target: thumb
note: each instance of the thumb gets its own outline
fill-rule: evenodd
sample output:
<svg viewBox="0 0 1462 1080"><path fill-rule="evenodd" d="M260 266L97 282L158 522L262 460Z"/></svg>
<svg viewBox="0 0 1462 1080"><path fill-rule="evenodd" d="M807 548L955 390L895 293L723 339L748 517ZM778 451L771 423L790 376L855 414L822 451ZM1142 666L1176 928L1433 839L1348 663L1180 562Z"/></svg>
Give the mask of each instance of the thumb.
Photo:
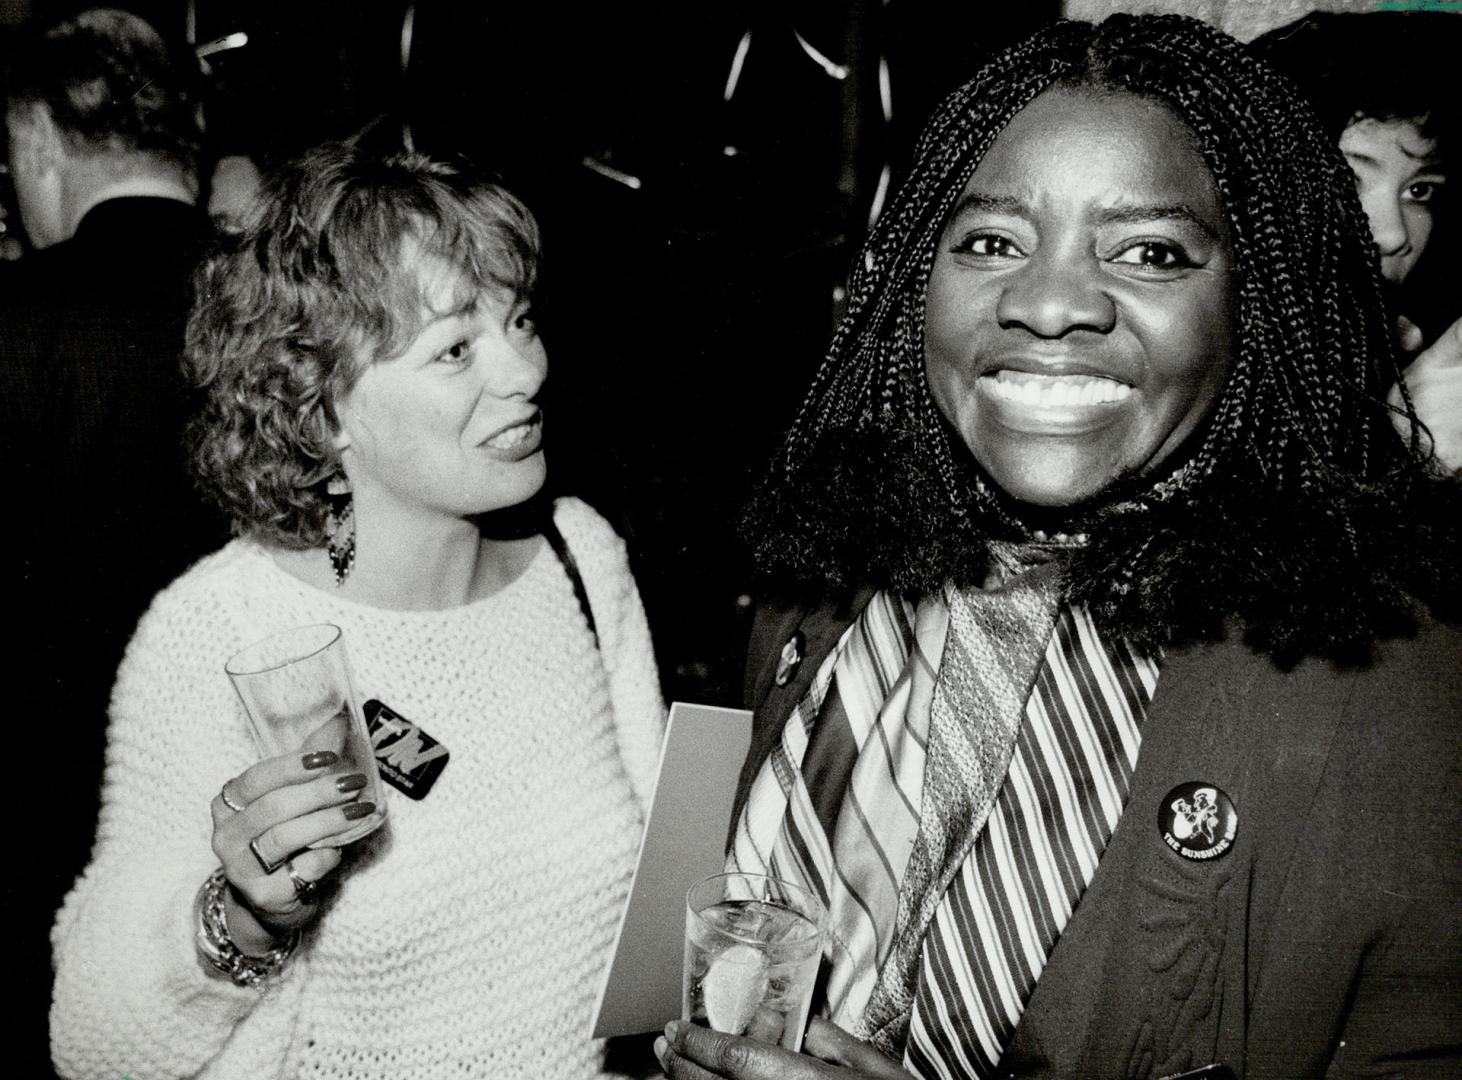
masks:
<svg viewBox="0 0 1462 1080"><path fill-rule="evenodd" d="M909 1080L908 1074L894 1061L869 1044L858 1039L825 1019L814 1017L809 1023L803 1042L803 1052L833 1064L846 1067L871 1080Z"/></svg>
<svg viewBox="0 0 1462 1080"><path fill-rule="evenodd" d="M1418 352L1422 347L1424 343L1423 333L1417 325L1405 316L1397 316L1394 329L1395 342L1403 354L1410 354Z"/></svg>

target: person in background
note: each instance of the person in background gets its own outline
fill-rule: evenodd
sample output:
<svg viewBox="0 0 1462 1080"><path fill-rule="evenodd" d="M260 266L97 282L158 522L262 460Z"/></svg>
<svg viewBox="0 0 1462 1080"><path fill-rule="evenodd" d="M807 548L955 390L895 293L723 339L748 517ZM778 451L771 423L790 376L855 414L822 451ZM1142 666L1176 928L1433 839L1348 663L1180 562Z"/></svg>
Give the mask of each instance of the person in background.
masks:
<svg viewBox="0 0 1462 1080"><path fill-rule="evenodd" d="M18 774L21 804L48 806L47 842L36 850L24 874L7 877L3 908L17 930L24 1010L21 1072L40 1076L48 1056L42 1035L51 979L46 935L56 908L87 859L98 805L106 704L125 642L151 596L190 563L226 539L226 522L197 495L185 466L181 435L191 403L180 363L191 276L211 233L196 203L199 140L190 56L178 54L141 18L115 10L88 10L55 24L27 28L13 41L4 76L8 168L29 253L0 267L0 447L14 512L4 530L6 584L12 625L10 704L30 729L54 741L43 768L28 766Z"/></svg>
<svg viewBox="0 0 1462 1080"><path fill-rule="evenodd" d="M656 1049L673 1080L832 1080L837 1077L1296 1078L1454 1075L1462 1063L1462 792L1462 491L1395 433L1383 396L1399 371L1393 331L1354 179L1332 138L1273 71L1220 31L1189 18L1117 16L1097 25L1061 22L996 57L933 115L906 180L853 267L847 312L747 522L766 581L747 672L755 725L729 838L729 866L791 878L819 892L831 910L824 976L801 1054L676 1021Z"/></svg>
<svg viewBox="0 0 1462 1080"><path fill-rule="evenodd" d="M0 267L5 263L17 261L24 256L24 245L20 238L17 216L14 206L14 194L10 179L8 162L0 162ZM0 276L0 285L8 279L4 276Z"/></svg>
<svg viewBox="0 0 1462 1080"><path fill-rule="evenodd" d="M226 233L243 229L248 216L256 206L262 187L262 173L252 157L244 154L227 154L216 160L211 174L207 210L216 228Z"/></svg>
<svg viewBox="0 0 1462 1080"><path fill-rule="evenodd" d="M74 1080L115 1080L122 1070L154 1080L200 1075L245 1080L320 1075L409 1080L457 1076L570 1080L603 1075L606 1047L588 1037L594 998L630 883L658 755L664 716L650 638L622 541L586 503L543 495L551 424L539 404L548 364L532 311L540 246L534 217L504 188L415 153L378 154L359 142L320 147L271 177L256 215L202 269L186 347L189 370L207 398L194 430L196 468L240 535L161 592L135 631L113 693L103 804L93 859L58 915L53 936L57 974L50 1033L58 1072ZM307 847L374 809L326 754L259 757L223 666L235 651L279 629L323 621L343 627L360 698L376 700L448 751L434 782L407 798L391 789L386 825L348 849Z"/></svg>
<svg viewBox="0 0 1462 1080"><path fill-rule="evenodd" d="M1350 163L1397 314L1397 336L1404 351L1415 355L1390 398L1400 408L1403 385L1424 422L1423 445L1433 444L1444 469L1462 471L1462 291L1458 287L1453 263L1462 245L1453 186L1462 144L1462 108L1455 89L1457 59L1462 53L1462 18L1442 12L1316 13L1265 33L1251 43L1251 49L1298 84Z"/></svg>

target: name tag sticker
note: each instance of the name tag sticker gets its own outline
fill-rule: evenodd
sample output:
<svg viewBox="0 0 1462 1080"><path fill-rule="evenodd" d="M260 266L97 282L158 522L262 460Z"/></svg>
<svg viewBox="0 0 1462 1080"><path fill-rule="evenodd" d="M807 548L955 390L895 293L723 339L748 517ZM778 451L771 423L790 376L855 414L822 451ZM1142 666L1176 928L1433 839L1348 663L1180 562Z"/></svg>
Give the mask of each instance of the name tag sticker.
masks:
<svg viewBox="0 0 1462 1080"><path fill-rule="evenodd" d="M418 726L400 715L379 700L371 699L364 703L363 709L379 770L386 781L412 799L421 800L427 795L445 768L449 759L448 749Z"/></svg>

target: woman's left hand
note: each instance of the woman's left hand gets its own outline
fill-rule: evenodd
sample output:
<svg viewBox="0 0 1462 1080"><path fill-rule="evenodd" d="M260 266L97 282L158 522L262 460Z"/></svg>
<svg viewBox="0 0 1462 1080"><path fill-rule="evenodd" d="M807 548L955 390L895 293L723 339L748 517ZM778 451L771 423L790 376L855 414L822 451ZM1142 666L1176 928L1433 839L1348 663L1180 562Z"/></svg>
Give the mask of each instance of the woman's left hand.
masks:
<svg viewBox="0 0 1462 1080"><path fill-rule="evenodd" d="M747 1038L720 1033L682 1021L674 1021L667 1025L664 1037L656 1040L655 1051L666 1073L673 1080L850 1080L909 1080L909 1075L896 1063L870 1045L860 1041L824 1019L814 1018L809 1025L800 1054Z"/></svg>

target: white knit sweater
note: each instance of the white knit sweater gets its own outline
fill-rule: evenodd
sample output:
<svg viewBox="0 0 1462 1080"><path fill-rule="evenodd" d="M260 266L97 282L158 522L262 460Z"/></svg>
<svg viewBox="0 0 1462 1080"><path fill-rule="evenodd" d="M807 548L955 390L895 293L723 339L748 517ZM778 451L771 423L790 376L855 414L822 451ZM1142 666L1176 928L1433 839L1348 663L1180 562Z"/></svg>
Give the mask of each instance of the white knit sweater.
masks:
<svg viewBox="0 0 1462 1080"><path fill-rule="evenodd" d="M304 585L280 570L261 546L238 540L194 567L157 598L129 646L113 695L103 805L92 861L65 902L52 935L57 973L51 1020L52 1052L60 1072L76 1080L207 1078L524 1078L562 1080L600 1075L603 1048L588 1038L592 1004L628 888L662 734L663 712L644 614L618 537L591 509L576 500L559 500L554 515L586 582L601 641L597 652L565 571L546 545L521 578L493 597L447 611L401 612L369 608ZM339 872L340 890L276 982L260 993L205 974L194 948L193 897L213 866L209 804L224 781L258 760L245 717L222 667L229 654L274 630L321 620L341 625L361 699L377 698L446 744L451 758L432 791L419 803L388 787L388 825L354 847Z"/></svg>

